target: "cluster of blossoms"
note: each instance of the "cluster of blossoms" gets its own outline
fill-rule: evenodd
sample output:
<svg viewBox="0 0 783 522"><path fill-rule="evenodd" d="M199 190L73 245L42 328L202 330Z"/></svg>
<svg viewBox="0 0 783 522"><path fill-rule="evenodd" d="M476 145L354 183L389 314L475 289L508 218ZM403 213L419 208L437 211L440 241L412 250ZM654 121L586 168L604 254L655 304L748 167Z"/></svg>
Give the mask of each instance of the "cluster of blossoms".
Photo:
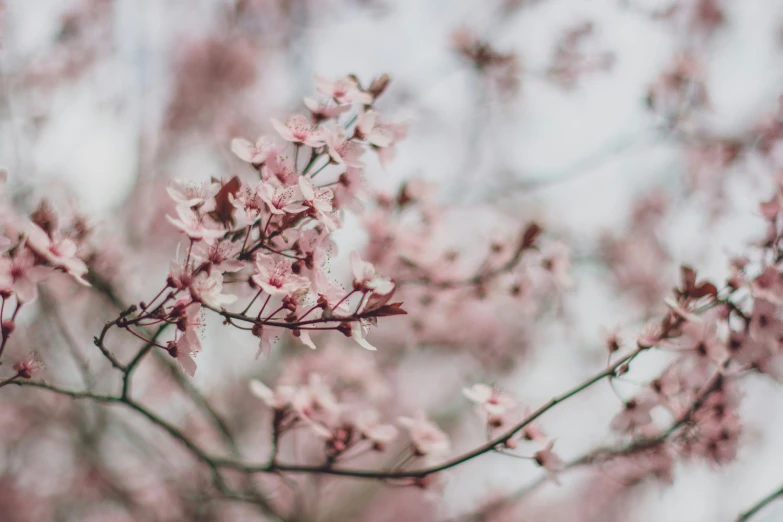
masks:
<svg viewBox="0 0 783 522"><path fill-rule="evenodd" d="M199 332L203 308L222 315L227 323L248 331L259 339L259 354L269 352L272 342L286 330L307 346L316 348L310 333L322 330L338 330L368 350L376 350L365 336L378 317L404 314L399 302L391 301L396 289L395 282L376 273L375 268L356 253L350 255L354 278L350 291L328 277L328 255L335 250L329 234L342 226L341 210L350 206L362 192L362 157L368 148L378 151L382 161L392 156L395 141L402 135L401 127L383 122L371 105L385 89L389 79L384 76L373 82L365 91L352 76L333 82L320 78L318 89L324 99L305 99L311 116L295 115L284 124L271 120L280 138L262 136L253 143L239 137L231 142L232 151L255 170L255 181L234 176L231 180L200 183L174 179L167 191L176 204L176 215L166 218L188 238L185 260L173 260L166 286L151 301L139 303L138 309L124 318L121 326L145 328L161 324L177 325L174 338L165 345L149 339L154 345L166 349L191 376L196 368L193 356L200 351ZM227 280L247 284L249 298L240 312L226 308L239 301L237 295L223 292Z"/></svg>
<svg viewBox="0 0 783 522"><path fill-rule="evenodd" d="M373 357L366 358L359 354L349 354L342 348L331 347L309 353L287 365L274 390L258 380L251 381L249 390L273 412L272 435L277 449L283 444L286 436L300 426L307 427L315 440L323 443L322 450L329 466L348 460L368 452L383 452L400 438L400 426L407 430L410 440L410 453L400 466L409 460L416 458L427 464L432 464L450 455L450 438L420 410L411 417L399 416L396 424L382 421L383 411L390 395L389 390L380 384L384 380Z"/></svg>
<svg viewBox="0 0 783 522"><path fill-rule="evenodd" d="M2 356L13 333L16 329L19 314L23 307L36 300L38 284L60 273L66 274L82 286L91 285L86 279L88 270L86 261L90 256L91 250L87 242L89 233L83 220L76 218L69 225L61 226L59 216L47 202L43 201L29 217L5 213L2 222L2 236L0 242L0 352ZM17 356L13 369L15 374L7 379L3 384L17 378L29 379L46 366L37 351L29 351L25 356ZM6 184L7 174L3 171L0 183Z"/></svg>
<svg viewBox="0 0 783 522"><path fill-rule="evenodd" d="M272 390L258 380L251 382L251 391L274 411L273 435L278 443L283 435L300 424L305 425L326 444L324 449L329 465L341 459L355 456L363 450L383 451L397 438L399 431L395 425L381 422L379 411L375 408L339 401L337 396L318 374L310 374L306 383L298 386L281 385ZM423 411L417 411L414 417L399 417L398 423L408 429L415 456L426 457L425 462L432 462L449 454L451 445L448 436L426 417Z"/></svg>
<svg viewBox="0 0 783 522"><path fill-rule="evenodd" d="M364 215L364 224L370 235L365 252L367 259L396 281L399 293L409 314L397 321L393 335L384 335L383 328L379 332L385 344L410 347L420 345L465 349L484 367L511 369L527 349L530 321L554 307L558 296L572 285L570 250L561 242L542 237L542 228L534 222L519 228L503 227L487 241L477 240L468 247L448 241L456 223L464 222L467 228L469 219L437 204L433 196L432 186L416 179L404 184L395 195L382 193L377 196L375 208Z"/></svg>
<svg viewBox="0 0 783 522"><path fill-rule="evenodd" d="M507 429L518 421L519 404L515 398L507 393L484 384L476 384L471 387L463 389L463 395L476 404L478 413L485 423L487 428L487 435L490 439L500 431ZM558 482L556 473L566 467L563 461L553 450L554 440L547 441L546 435L540 426L533 422L528 422L511 437L506 439L498 449L501 453L510 454L509 450L517 449L520 442L538 442L539 449L530 458L547 471L551 479ZM525 416L530 417L530 410L526 408Z"/></svg>
<svg viewBox="0 0 783 522"><path fill-rule="evenodd" d="M680 285L666 302L670 309L661 322L649 324L638 339L629 359L611 378L618 378L630 370L630 363L639 354L655 348L671 357L669 364L633 397L624 401L624 406L611 423L612 429L630 438L631 442L620 454L637 462L637 470L646 469L670 481L674 455L704 459L721 465L735 459L742 432L738 411L740 400L738 381L751 373L764 374L778 382L783 382L783 309L783 276L781 272L781 194L779 190L773 199L761 205L761 212L768 222L768 233L754 262L747 258L733 260L731 273L721 290L709 281L698 280L695 270L683 266ZM614 333L608 340L609 353L613 356L623 350L621 339ZM666 412L672 421L666 428L655 421L655 410Z"/></svg>
<svg viewBox="0 0 783 522"><path fill-rule="evenodd" d="M719 288L685 267L663 318L650 323L630 345L615 332L608 339L609 362L588 380L535 409L523 406L512 394L482 383L462 388L462 396L475 405L485 441L459 455L445 413L418 396L415 407L399 410L390 398L405 355L437 358L461 350L472 369L512 372L532 343L533 326L573 283L570 248L543 235L540 224L510 225L484 242L488 226L471 230L468 217L436 203L432 187L415 179L404 183L396 193L374 192L362 182L367 163L390 164L408 123L390 121L375 105L390 81L384 74L365 87L352 75L334 81L316 76L317 96L305 98L303 111L285 120L272 119L267 133L255 139L234 138L229 145L239 174L197 183L176 178L167 186L168 224L184 240L152 299L126 306L100 274L101 253L89 246L87 226L78 217L65 227L46 204L27 218L3 216L0 249L0 348L2 387L15 383L23 393L40 387L64 399L79 398L124 408L172 436L155 450L178 447L191 460L163 470L146 457L137 471L100 453L107 439L138 436L128 419L67 410L88 451L74 456L75 477L98 486L93 504L104 507L108 489L136 519L192 520L213 509L213 518L241 519L206 501L216 493L258 508L269 520L306 518L300 499L288 501L286 483L297 497L313 497L321 514L321 478L331 474L430 489L443 472L489 452L525 460L543 469L541 482L558 480L573 467L601 464L596 476L612 476L616 488L586 488L604 495L648 478L672 482L675 464L683 458L725 464L735 459L742 440L740 379L759 373L783 383L783 188L760 208L768 229L755 258L733 260L731 277ZM294 28L298 14L280 2L239 2L227 8L233 30L185 46L165 124L171 136L209 121L223 136L253 119L242 111L241 91L257 83L261 47L245 36L277 18ZM45 365L37 351L13 359L4 353L23 309L31 312L42 280L68 281L69 306L91 290L121 311L94 340L105 360L122 373L121 389L89 374L92 362L71 347L84 384L61 386L37 378ZM673 135L683 134L694 188L738 163L739 158L759 154L766 166L779 167L783 118L780 110L744 134L730 138L692 131L690 126L709 105L705 68L690 47L650 88L647 101ZM659 312L670 285L663 268L672 260L659 236L667 202L657 193L640 201L623 236L602 238L601 259L612 269L617 287L643 303L646 317ZM637 370L652 351L668 359L663 371L628 394L618 394L622 405L608 425L614 443L567 462L537 420L555 406L600 381L614 386ZM248 410L229 403L217 412L210 403L230 386L203 397L193 381L209 316L256 344L262 381L244 374L227 402L247 397ZM451 41L454 51L497 92L516 94L522 72L518 53L503 51L466 30L458 30ZM568 88L583 74L611 68L614 56L594 45L592 24L573 26L557 43L546 77ZM333 233L343 227L347 211L356 211L369 237L365 250L349 254L351 281L343 287L329 268L337 250ZM23 489L34 469L26 460L21 473L9 466L0 473L0 511L21 513L47 494ZM709 35L725 18L716 0L698 0L660 15ZM105 36L85 31L92 21L107 17L106 3L89 0L92 9L64 24L62 39L76 43ZM0 405L5 427L1 442L25 438L35 420L21 402ZM184 411L154 373L149 387L132 386L133 376L160 369L196 407L175 419L167 415ZM259 465L247 459L259 448L244 441L268 432L272 448ZM142 343L127 360L119 339L105 340L112 327L125 332L125 340ZM262 473L276 489L268 499L251 482ZM54 323L46 297L35 302L45 327ZM468 520L498 520L489 509ZM301 474L320 476L310 491ZM270 355L279 339L293 344ZM65 339L76 321L67 321L60 334ZM39 404L28 409L43 417L48 410ZM276 379L269 374L278 360L283 364ZM353 468L354 457L375 457ZM121 480L112 479L112 468L120 469ZM55 379L69 381L65 370Z"/></svg>

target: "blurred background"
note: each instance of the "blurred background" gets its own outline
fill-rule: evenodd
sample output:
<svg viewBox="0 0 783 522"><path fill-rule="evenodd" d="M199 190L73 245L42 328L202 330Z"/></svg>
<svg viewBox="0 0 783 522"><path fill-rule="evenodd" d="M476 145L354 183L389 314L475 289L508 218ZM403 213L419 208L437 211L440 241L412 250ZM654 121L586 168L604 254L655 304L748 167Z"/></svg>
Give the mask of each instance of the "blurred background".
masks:
<svg viewBox="0 0 783 522"><path fill-rule="evenodd" d="M617 327L631 340L645 322L664 313L663 299L678 282L678 266L687 262L712 279L726 278L731 257L743 255L765 232L758 206L780 181L783 74L783 3L773 0L595 0L588 2L555 0L8 0L1 3L0 110L0 164L9 171L8 192L20 208L32 210L40 197L91 222L103 252L100 266L129 300L142 299L161 285L180 238L162 217L174 208L164 190L169 180L244 177L253 171L230 153L230 139L273 133L269 118L284 120L315 92L315 75L335 79L354 73L364 85L385 72L392 81L378 108L394 120L407 122L407 135L388 164L370 161L365 175L373 193L394 194L405 180L424 179L439 210L437 239L467 256L505 238L531 219L543 225L555 249L567 244L568 273L544 299L470 308L471 317L492 316L450 333L447 320L422 334L420 325L394 323L373 338L382 362L366 362L367 354L337 338L324 343L344 354L308 363L309 353L279 345L270 359L254 361L254 340L210 322L194 383L235 416L263 410L245 391L249 376L273 382L296 365L332 368L345 358L379 368L378 384L398 415L422 407L448 426L455 454L481 443L485 433L460 394L461 387L477 382L496 383L533 408L605 365L604 335ZM483 520L728 522L783 479L782 391L770 378L747 381L741 413L746 426L738 458L730 464L682 463L675 466L673 482L640 480L631 487L610 470L573 471ZM449 471L438 491L380 491L375 484L302 485L322 489L302 520L451 520L536 481L541 471L523 461L488 455ZM540 422L566 460L617 440L606 427L620 405L608 383L546 415ZM61 484L39 485L33 471L60 478L73 476L73 460L30 467L25 481L6 455L3 478L51 500L66 496ZM345 279L347 253L366 244L368 222L349 216L337 237L334 274ZM129 520L96 500L108 512L57 503L60 520ZM31 432L56 454L63 440L32 422L7 449L18 456ZM68 334L88 344L103 319L99 314L84 323L66 318ZM103 461L131 438L121 424L100 449ZM664 362L653 356L640 360L638 380L654 375ZM185 420L192 407L169 397L165 410ZM7 520L45 520L6 503ZM145 391L170 397L150 368ZM221 513L215 520L263 520L247 513ZM783 520L783 506L773 506L757 520ZM48 366L68 366L61 350L48 356ZM60 341L64 333L47 333L43 327L37 335ZM633 383L618 383L620 393L633 394ZM82 312L96 305L85 300L76 304ZM64 416L70 405L59 402L55 409ZM263 459L265 441L251 455Z"/></svg>

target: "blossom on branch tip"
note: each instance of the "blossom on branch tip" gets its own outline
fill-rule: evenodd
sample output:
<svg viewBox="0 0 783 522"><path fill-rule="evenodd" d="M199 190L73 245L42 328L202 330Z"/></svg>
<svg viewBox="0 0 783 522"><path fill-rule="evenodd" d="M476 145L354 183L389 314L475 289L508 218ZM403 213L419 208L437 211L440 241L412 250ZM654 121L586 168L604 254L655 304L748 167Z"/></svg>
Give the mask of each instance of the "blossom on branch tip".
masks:
<svg viewBox="0 0 783 522"><path fill-rule="evenodd" d="M297 184L301 175L295 170L293 162L287 157L278 155L270 158L261 170L262 178L267 183L276 181L285 186L293 186Z"/></svg>
<svg viewBox="0 0 783 522"><path fill-rule="evenodd" d="M321 76L316 75L317 91L335 100L340 103L360 103L366 105L373 103L373 96L360 90L358 83L354 78L347 76L336 81L331 81Z"/></svg>
<svg viewBox="0 0 783 522"><path fill-rule="evenodd" d="M265 203L260 194L262 183L259 183L256 187L252 187L244 183L234 196L234 194L228 194L228 200L233 207L239 210L244 214L243 218L245 224L252 225L258 218L264 210Z"/></svg>
<svg viewBox="0 0 783 522"><path fill-rule="evenodd" d="M353 251L350 256L351 265L354 278L353 284L355 289L359 289L363 291L370 291L378 295L387 295L393 292L395 288L395 283L388 278L383 277L377 274L374 266L370 263L362 260L360 255L357 251Z"/></svg>
<svg viewBox="0 0 783 522"><path fill-rule="evenodd" d="M258 190L258 195L265 203L271 213L278 215L282 215L287 213L296 214L305 211L308 207L300 203L294 202L302 197L301 192L297 186L287 187L270 183L260 183Z"/></svg>
<svg viewBox="0 0 783 522"><path fill-rule="evenodd" d="M16 371L19 377L26 379L30 379L34 374L38 373L46 368L46 364L38 352L34 351L30 351L20 360L16 362L13 366L14 371Z"/></svg>
<svg viewBox="0 0 783 522"><path fill-rule="evenodd" d="M365 151L359 143L347 139L344 130L340 125L330 129L323 130L323 139L327 147L329 155L334 162L338 164L343 164L356 168L364 166L360 159Z"/></svg>
<svg viewBox="0 0 783 522"><path fill-rule="evenodd" d="M169 184L166 190L171 198L179 205L183 205L189 208L205 205L204 204L212 198L220 191L221 185L218 183L197 183L189 180L179 179L174 179Z"/></svg>
<svg viewBox="0 0 783 522"><path fill-rule="evenodd" d="M310 111L315 121L333 119L350 110L352 105L346 104L331 105L312 98L304 98L304 104Z"/></svg>
<svg viewBox="0 0 783 522"><path fill-rule="evenodd" d="M394 134L387 128L381 125L378 111L369 110L360 112L357 119L357 137L376 147L388 147L394 142Z"/></svg>
<svg viewBox="0 0 783 522"><path fill-rule="evenodd" d="M225 231L210 227L204 222L205 218L186 205L178 205L176 209L178 217L176 219L166 214L166 219L173 225L178 228L194 241L203 241L208 244L212 244L218 237L222 237L225 233Z"/></svg>
<svg viewBox="0 0 783 522"><path fill-rule="evenodd" d="M252 278L253 282L269 295L290 295L301 289L309 288L310 282L307 278L293 273L291 260L286 258L281 259L277 261L273 258L260 252L255 255L255 272Z"/></svg>
<svg viewBox="0 0 783 522"><path fill-rule="evenodd" d="M319 296L319 302L325 306L324 311L324 315L333 316L345 316L350 313L350 309L345 298L346 292L342 286L335 282L329 279L323 269L316 269L312 280L312 284L313 291Z"/></svg>
<svg viewBox="0 0 783 522"><path fill-rule="evenodd" d="M195 374L197 367L193 356L200 351L201 346L197 336L191 329L179 336L178 340L169 343L168 348L169 354L177 360L182 370L192 378Z"/></svg>
<svg viewBox="0 0 783 522"><path fill-rule="evenodd" d="M270 156L278 152L276 143L271 136L261 136L254 144L243 138L234 138L231 142L231 150L237 157L246 162L255 165L260 165L266 162Z"/></svg>
<svg viewBox="0 0 783 522"><path fill-rule="evenodd" d="M293 143L306 145L310 147L318 147L321 143L321 132L313 126L307 118L301 115L295 115L289 119L285 125L274 119L271 120L273 126L280 136L285 140Z"/></svg>
<svg viewBox="0 0 783 522"><path fill-rule="evenodd" d="M320 188L314 187L310 181L304 177L300 177L298 183L305 203L309 208L313 216L330 230L335 230L339 228L339 224L334 217L330 215L333 211L333 194L331 190L327 188Z"/></svg>
<svg viewBox="0 0 783 522"><path fill-rule="evenodd" d="M52 238L42 229L38 225L31 223L27 228L27 240L26 245L36 254L44 259L49 263L54 266L62 269L69 274L81 284L87 286L91 286L84 278L88 271L87 266L81 258L77 257L77 246L72 240L65 238Z"/></svg>
<svg viewBox="0 0 783 522"><path fill-rule="evenodd" d="M279 327L275 327L259 324L254 324L252 331L253 335L259 339L258 350L255 357L257 361L261 355L263 355L268 358L272 347L272 341L279 339Z"/></svg>
<svg viewBox="0 0 783 522"><path fill-rule="evenodd" d="M516 400L510 395L485 384L476 384L470 387L463 388L462 392L464 396L482 408L492 416L501 416L516 408L517 404Z"/></svg>
<svg viewBox="0 0 783 522"><path fill-rule="evenodd" d="M51 269L37 264L33 253L22 245L16 251L13 257L0 257L0 290L13 291L21 302L30 302L36 299L37 294L36 287L37 283L52 273Z"/></svg>
<svg viewBox="0 0 783 522"><path fill-rule="evenodd" d="M192 257L198 260L209 264L218 271L225 272L236 272L242 269L246 263L236 258L240 251L240 244L228 241L222 241L209 245L199 243L193 246Z"/></svg>

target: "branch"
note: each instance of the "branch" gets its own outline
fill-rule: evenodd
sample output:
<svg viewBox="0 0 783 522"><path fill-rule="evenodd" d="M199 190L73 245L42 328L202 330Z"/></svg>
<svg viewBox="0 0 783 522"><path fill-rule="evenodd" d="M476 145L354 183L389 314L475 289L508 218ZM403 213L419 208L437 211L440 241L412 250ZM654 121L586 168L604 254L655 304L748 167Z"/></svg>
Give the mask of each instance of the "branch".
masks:
<svg viewBox="0 0 783 522"><path fill-rule="evenodd" d="M241 470L250 473L283 471L295 473L314 473L380 480L410 478L419 478L455 467L476 457L495 450L497 446L504 444L525 427L558 404L570 398L603 379L616 373L617 368L632 361L643 349L640 348L622 358L604 370L568 391L550 400L504 434L462 455L435 466L415 470L399 471L378 471L334 468L329 466L309 466L278 463L262 466L253 466L234 461L226 460L218 460L218 465Z"/></svg>
<svg viewBox="0 0 783 522"><path fill-rule="evenodd" d="M750 508L741 514L739 516L736 522L745 522L749 520L757 513L767 505L781 496L783 496L783 485L779 488L760 500Z"/></svg>
<svg viewBox="0 0 783 522"><path fill-rule="evenodd" d="M608 461L614 458L631 455L637 452L653 448L664 443L682 427L690 421L695 413L703 404L710 394L717 390L724 377L719 370L708 382L703 390L695 399L688 410L681 416L665 431L656 437L642 439L620 448L597 448L565 464L559 474L578 468ZM477 522L485 520L497 510L510 506L519 501L528 494L534 491L549 480L549 475L544 475L534 481L509 494L486 505L477 510L449 519L443 522ZM783 486L778 494L783 495ZM736 522L743 522L742 518Z"/></svg>
<svg viewBox="0 0 783 522"><path fill-rule="evenodd" d="M275 521L282 519L261 495L241 496L232 491L225 482L220 474L219 467L219 460L210 456L196 444L183 434L180 430L140 404L126 396L116 396L69 390L41 382L15 380L7 383L22 386L28 386L46 390L76 399L86 399L108 404L120 404L140 414L165 431L174 439L178 441L195 457L202 462L210 469L214 486L229 499L240 500L253 503L262 507L267 514L273 516Z"/></svg>
<svg viewBox="0 0 783 522"><path fill-rule="evenodd" d="M138 365L154 346L155 342L168 327L170 323L163 323L153 335L150 340L152 342L147 342L137 353L124 369L122 392L122 397L128 397L130 393L130 388L132 379L132 375Z"/></svg>

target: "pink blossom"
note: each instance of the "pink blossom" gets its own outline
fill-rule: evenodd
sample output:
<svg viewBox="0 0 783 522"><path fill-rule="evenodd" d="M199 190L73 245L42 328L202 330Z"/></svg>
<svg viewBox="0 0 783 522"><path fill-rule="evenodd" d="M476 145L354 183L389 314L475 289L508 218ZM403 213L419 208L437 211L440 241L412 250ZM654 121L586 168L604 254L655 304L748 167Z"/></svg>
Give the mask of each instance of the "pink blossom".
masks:
<svg viewBox="0 0 783 522"><path fill-rule="evenodd" d="M194 279L190 286L191 293L194 299L203 303L210 307L220 309L225 305L233 303L238 298L234 295L228 294L222 294L223 278L222 273L214 268L208 273L205 271L200 272Z"/></svg>
<svg viewBox="0 0 783 522"><path fill-rule="evenodd" d="M345 164L352 167L361 167L364 165L360 160L365 151L359 143L347 139L344 131L341 126L336 126L323 131L323 138L331 158L336 163L341 164Z"/></svg>
<svg viewBox="0 0 783 522"><path fill-rule="evenodd" d="M344 288L339 284L329 279L323 269L318 265L312 278L313 290L319 297L325 301L328 308L324 310L324 314L330 316L336 315L341 316L346 315L351 311L345 298L346 292Z"/></svg>
<svg viewBox="0 0 783 522"><path fill-rule="evenodd" d="M201 319L201 304L197 302L187 302L187 298L181 298L173 308L178 312L177 325L180 335L174 344L170 346L170 354L175 357L183 370L193 378L196 370L196 366L193 355L201 351L202 346L199 339L197 330L203 326Z"/></svg>
<svg viewBox="0 0 783 522"><path fill-rule="evenodd" d="M415 414L413 418L405 417L401 417L397 420L401 425L407 428L417 453L422 456L434 457L435 458L446 456L451 451L450 441L447 435L428 419L422 410L418 410Z"/></svg>
<svg viewBox="0 0 783 522"><path fill-rule="evenodd" d="M630 400L626 402L624 408L611 422L611 428L616 431L621 432L632 432L641 427L647 426L653 421L650 412L658 403L645 397L638 397L640 398Z"/></svg>
<svg viewBox="0 0 783 522"><path fill-rule="evenodd" d="M783 336L783 323L777 316L777 306L765 300L757 299L751 316L749 332L731 332L727 345L729 356L741 364L754 367L761 372L769 375L778 382L783 382L783 354L780 349L779 339Z"/></svg>
<svg viewBox="0 0 783 522"><path fill-rule="evenodd" d="M210 245L199 243L194 246L192 252L192 257L197 260L208 263L216 270L222 272L237 272L245 266L245 262L236 258L242 248L240 242L220 241Z"/></svg>
<svg viewBox="0 0 783 522"><path fill-rule="evenodd" d="M315 188L306 177L300 177L299 182L299 186L305 203L311 210L315 216L315 218L332 230L339 228L338 224L330 214L333 210L332 202L333 194L331 190L327 188Z"/></svg>
<svg viewBox="0 0 783 522"><path fill-rule="evenodd" d="M192 377L194 376L197 366L193 357L200 349L200 343L197 347L193 343L193 337L190 335L181 335L177 341L169 344L169 353L176 359L179 364L181 369L187 374Z"/></svg>
<svg viewBox="0 0 783 522"><path fill-rule="evenodd" d="M189 287L193 280L193 276L191 268L189 264L175 260L170 261L170 272L167 281L168 285L179 290Z"/></svg>
<svg viewBox="0 0 783 522"><path fill-rule="evenodd" d="M299 173L297 173L291 160L283 156L275 156L267 161L266 165L261 169L262 177L264 181L268 182L276 180L284 186L289 186L296 185L300 177Z"/></svg>
<svg viewBox="0 0 783 522"><path fill-rule="evenodd" d="M212 244L219 237L225 235L224 231L213 228L205 223L205 218L187 206L183 205L175 207L179 218L173 218L167 214L166 217L169 222L186 234L191 239L195 241L200 241L202 240L208 244Z"/></svg>
<svg viewBox="0 0 783 522"><path fill-rule="evenodd" d="M169 184L167 191L170 196L177 204L190 208L203 205L217 194L222 186L218 183L198 183L191 181L180 179L174 179Z"/></svg>
<svg viewBox="0 0 783 522"><path fill-rule="evenodd" d="M313 117L316 121L321 120L325 120L337 118L341 114L345 113L351 109L351 104L345 104L332 105L310 98L304 98L304 105L310 110Z"/></svg>
<svg viewBox="0 0 783 522"><path fill-rule="evenodd" d="M255 358L258 359L262 354L268 357L271 352L272 346L272 342L279 339L280 328L266 325L259 325L254 325L252 332L259 340L258 349Z"/></svg>
<svg viewBox="0 0 783 522"><path fill-rule="evenodd" d="M394 142L394 134L387 128L381 125L378 111L369 110L369 111L359 113L357 121L357 129L359 138L364 140L376 147L388 147Z"/></svg>
<svg viewBox="0 0 783 522"><path fill-rule="evenodd" d="M243 138L234 138L231 142L231 151L242 160L253 165L260 165L266 162L271 155L275 155L278 151L277 146L274 140L271 136L261 136L254 144Z"/></svg>
<svg viewBox="0 0 783 522"><path fill-rule="evenodd" d="M287 187L271 183L262 183L259 187L258 192L259 196L266 204L270 212L277 215L282 215L287 213L296 214L305 211L308 207L294 201L301 199L301 193L298 187Z"/></svg>
<svg viewBox="0 0 783 522"><path fill-rule="evenodd" d="M243 183L242 188L238 191L236 195L229 194L228 198L233 207L238 209L244 214L243 218L245 223L250 224L254 223L261 214L264 208L264 201L260 194L263 183L258 183L255 188Z"/></svg>
<svg viewBox="0 0 783 522"><path fill-rule="evenodd" d="M312 255L313 259L321 258L334 252L336 248L334 242L331 240L329 232L325 227L317 227L315 228L299 229L297 233L296 247L302 255Z"/></svg>
<svg viewBox="0 0 783 522"><path fill-rule="evenodd" d="M482 408L488 413L493 416L501 416L516 408L517 404L516 400L510 395L484 384L476 384L462 390L463 395Z"/></svg>
<svg viewBox="0 0 783 522"><path fill-rule="evenodd" d="M21 302L30 302L35 300L37 294L36 289L37 283L49 275L53 270L42 266L35 266L35 257L31 251L22 245L16 252L14 256L9 258L4 256L0 259L0 288L7 290L13 290L18 298Z"/></svg>
<svg viewBox="0 0 783 522"><path fill-rule="evenodd" d="M298 330L298 337L301 342L306 346L314 350L316 349L316 345L314 343L311 339L308 330Z"/></svg>
<svg viewBox="0 0 783 522"><path fill-rule="evenodd" d="M757 298L766 300L774 303L778 305L783 304L783 277L777 268L770 266L765 269L761 274L752 281L751 288L753 295Z"/></svg>
<svg viewBox="0 0 783 522"><path fill-rule="evenodd" d="M276 261L271 257L259 252L255 257L255 272L251 280L269 295L289 295L301 289L305 289L309 287L310 281L305 277L294 274L292 270L292 264L290 260L286 258Z"/></svg>
<svg viewBox="0 0 783 522"><path fill-rule="evenodd" d="M69 274L81 284L86 286L90 286L83 276L88 272L87 265L77 255L77 247L75 243L69 239L51 239L47 233L36 224L31 223L27 228L27 245L30 249L50 263L54 266L62 269Z"/></svg>
<svg viewBox="0 0 783 522"><path fill-rule="evenodd" d="M388 278L383 277L377 274L374 266L370 263L362 260L360 255L357 251L353 251L350 256L351 264L354 277L354 287L366 291L370 291L378 295L387 295L394 291L395 287L395 283Z"/></svg>
<svg viewBox="0 0 783 522"><path fill-rule="evenodd" d="M14 371L16 371L19 376L25 379L30 379L34 374L38 373L46 368L46 364L40 354L35 351L30 351L25 357L15 363L13 366Z"/></svg>
<svg viewBox="0 0 783 522"><path fill-rule="evenodd" d="M316 75L317 91L334 99L340 103L360 103L366 105L372 104L373 100L372 95L361 91L356 80L350 77L345 77L339 80L333 82L321 76Z"/></svg>
<svg viewBox="0 0 783 522"><path fill-rule="evenodd" d="M761 342L767 339L777 342L780 337L783 337L783 323L780 305L776 303L763 298L757 298L754 303L753 311L750 317L748 332L753 339Z"/></svg>
<svg viewBox="0 0 783 522"><path fill-rule="evenodd" d="M322 143L320 131L313 127L307 118L301 115L295 115L284 125L277 120L273 119L271 121L274 128L283 139L290 142L303 144L312 147L317 147Z"/></svg>
<svg viewBox="0 0 783 522"><path fill-rule="evenodd" d="M692 384L697 385L706 378L711 370L718 366L726 358L727 352L724 343L717 338L716 333L717 324L714 318L708 317L700 317L694 322L687 322L682 327L683 335L672 344L684 352L685 356L681 360L687 380Z"/></svg>
<svg viewBox="0 0 783 522"><path fill-rule="evenodd" d="M335 206L342 208L348 208L356 212L362 212L362 202L366 202L369 198L366 182L364 178L362 169L348 166L345 172L339 175L339 184L333 188L335 199Z"/></svg>

